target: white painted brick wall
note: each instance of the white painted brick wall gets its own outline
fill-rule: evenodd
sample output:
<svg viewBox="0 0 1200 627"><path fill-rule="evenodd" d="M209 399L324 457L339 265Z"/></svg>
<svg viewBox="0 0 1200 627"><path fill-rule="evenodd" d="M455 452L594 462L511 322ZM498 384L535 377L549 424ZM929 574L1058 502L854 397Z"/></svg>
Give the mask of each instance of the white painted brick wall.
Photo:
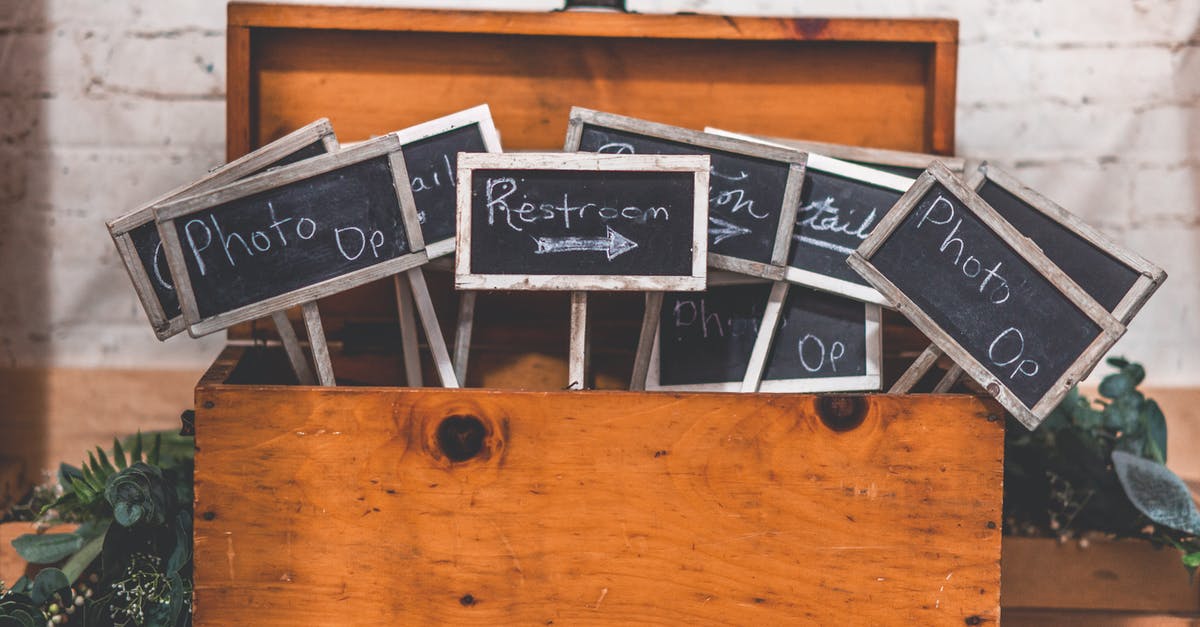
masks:
<svg viewBox="0 0 1200 627"><path fill-rule="evenodd" d="M0 363L199 368L213 358L221 339L155 341L102 226L104 221L204 172L223 157L225 3L214 0L0 0L0 303ZM693 11L756 15L946 16L960 19L958 152L973 159L994 161L1167 269L1171 277L1118 345L1117 351L1146 363L1154 384L1200 385L1200 242L1200 0L969 0L627 0L630 9L645 12ZM545 10L560 6L560 0L431 0L368 4Z"/></svg>

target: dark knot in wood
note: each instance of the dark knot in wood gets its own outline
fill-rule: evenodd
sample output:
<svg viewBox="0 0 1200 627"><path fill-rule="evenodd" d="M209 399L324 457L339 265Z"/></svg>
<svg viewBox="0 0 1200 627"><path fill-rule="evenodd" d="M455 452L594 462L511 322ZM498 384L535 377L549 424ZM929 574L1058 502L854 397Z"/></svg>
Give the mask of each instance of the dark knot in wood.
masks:
<svg viewBox="0 0 1200 627"><path fill-rule="evenodd" d="M817 413L821 420L827 427L836 432L845 432L855 429L864 421L867 411L867 401L861 396L827 395L818 397L816 404Z"/></svg>
<svg viewBox="0 0 1200 627"><path fill-rule="evenodd" d="M485 439L487 435L487 429L479 418L469 415L452 415L443 419L437 430L437 438L438 446L446 457L454 462L461 462L469 460L479 454L483 448Z"/></svg>

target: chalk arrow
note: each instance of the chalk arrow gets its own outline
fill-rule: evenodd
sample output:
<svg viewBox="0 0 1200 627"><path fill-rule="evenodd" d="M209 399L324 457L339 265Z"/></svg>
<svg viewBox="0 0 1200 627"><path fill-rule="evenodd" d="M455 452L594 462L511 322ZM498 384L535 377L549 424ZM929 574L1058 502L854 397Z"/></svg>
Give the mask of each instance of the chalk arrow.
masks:
<svg viewBox="0 0 1200 627"><path fill-rule="evenodd" d="M709 219L710 224L708 232L713 244L718 244L726 239L750 233L751 229L734 224L733 223L710 216Z"/></svg>
<svg viewBox="0 0 1200 627"><path fill-rule="evenodd" d="M610 227L606 227L608 235L599 237L579 237L573 236L556 238L548 237L534 237L537 247L535 254L547 254L551 253L591 251L605 252L609 261L622 254L637 247L638 244L618 233Z"/></svg>

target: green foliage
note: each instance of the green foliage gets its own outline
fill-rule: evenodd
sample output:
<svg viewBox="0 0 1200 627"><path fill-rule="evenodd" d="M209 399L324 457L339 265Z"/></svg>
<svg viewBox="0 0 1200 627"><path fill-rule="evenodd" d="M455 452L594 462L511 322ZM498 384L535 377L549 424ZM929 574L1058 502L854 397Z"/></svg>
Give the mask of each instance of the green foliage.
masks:
<svg viewBox="0 0 1200 627"><path fill-rule="evenodd" d="M138 524L160 525L164 523L170 495L161 469L138 461L108 478L105 496L112 507L116 521L123 526L129 527Z"/></svg>
<svg viewBox="0 0 1200 627"><path fill-rule="evenodd" d="M26 534L12 542L20 554L31 563L63 563L61 568L43 568L32 582L24 578L7 591L0 590L0 626L32 624L43 627L52 615L56 624L83 624L157 626L190 625L191 576L191 522L193 439L159 432L149 447L141 433L124 440L114 440L111 453L97 446L80 467L62 464L57 475L59 496L47 500L45 487L34 491L34 502L19 507L16 515L24 519L29 512L38 512L32 519L47 524L69 521L82 523L73 533ZM93 573L86 584L81 577L88 572Z"/></svg>
<svg viewBox="0 0 1200 627"><path fill-rule="evenodd" d="M35 603L31 597L24 593L9 591L0 596L0 627L43 627L47 624L48 618L46 614L41 608L39 603Z"/></svg>
<svg viewBox="0 0 1200 627"><path fill-rule="evenodd" d="M1030 432L1011 422L1006 434L1004 521L1006 533L1021 535L1064 536L1092 531L1124 537L1138 537L1183 550L1183 564L1191 570L1200 564L1200 514L1196 514L1185 486L1166 468L1167 430L1165 418L1156 402L1146 398L1136 387L1146 378L1143 366L1115 356L1106 361L1118 371L1103 378L1098 390L1102 398L1091 402L1073 388L1036 431Z"/></svg>

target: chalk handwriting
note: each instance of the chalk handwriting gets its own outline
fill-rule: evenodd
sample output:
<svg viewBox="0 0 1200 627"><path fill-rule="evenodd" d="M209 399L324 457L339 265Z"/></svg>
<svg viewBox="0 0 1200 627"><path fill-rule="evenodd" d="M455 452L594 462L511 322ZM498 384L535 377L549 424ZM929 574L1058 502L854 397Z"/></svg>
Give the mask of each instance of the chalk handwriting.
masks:
<svg viewBox="0 0 1200 627"><path fill-rule="evenodd" d="M428 173L412 177L410 184L413 192L417 193L434 190L445 185L454 188L456 184L454 170L449 155L442 154L441 162L434 166L433 170Z"/></svg>
<svg viewBox="0 0 1200 627"><path fill-rule="evenodd" d="M673 307L673 320L675 328L693 328L699 331L701 338L725 338L727 334L732 337L744 335L757 335L761 316L759 309L756 305L747 317L727 315L722 319L721 313L708 311L707 299L703 297L692 299L679 299Z"/></svg>
<svg viewBox="0 0 1200 627"><path fill-rule="evenodd" d="M1011 293L1009 284L999 272L1003 262L997 262L990 268L984 268L984 262L972 255L966 255L967 242L956 235L962 223L962 218L958 218L945 236L938 250L945 255L949 250L952 254L951 263L960 269L963 275L972 280L984 275L979 281L978 292L983 294L991 282L992 288L987 293L988 302L999 305L1009 300ZM915 227L920 230L926 223L937 226L946 226L956 219L955 206L941 194L926 209Z"/></svg>
<svg viewBox="0 0 1200 627"><path fill-rule="evenodd" d="M488 214L488 226L495 226L498 222L519 233L524 230L522 225L546 221L561 221L564 229L571 230L573 223L577 226L589 215L594 215L605 222L618 219L644 225L651 220L670 221L669 209L661 206L640 207L634 206L617 207L594 203L572 204L568 194L564 194L560 203L536 203L525 200L517 205L515 197L510 203L510 198L519 191L517 180L509 177L487 179L485 190L485 201Z"/></svg>
<svg viewBox="0 0 1200 627"><path fill-rule="evenodd" d="M162 265L164 261L161 255L163 247L163 243L158 241L153 252L151 264L154 272L154 277L158 284L164 289L174 291L173 283L171 282L169 272L164 274Z"/></svg>

